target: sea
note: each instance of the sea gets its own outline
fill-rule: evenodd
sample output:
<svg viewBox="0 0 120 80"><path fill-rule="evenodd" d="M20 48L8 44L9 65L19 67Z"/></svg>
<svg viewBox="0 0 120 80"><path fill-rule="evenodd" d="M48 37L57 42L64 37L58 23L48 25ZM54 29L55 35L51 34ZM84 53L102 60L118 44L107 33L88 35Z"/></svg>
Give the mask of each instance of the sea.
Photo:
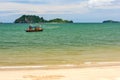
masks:
<svg viewBox="0 0 120 80"><path fill-rule="evenodd" d="M34 25L38 25L42 27L44 31L38 32L26 32L25 30L28 28L29 24L23 24L5 23L1 23L0 26L0 66L12 66L31 65L56 65L73 64L77 65L78 64L83 64L87 62L103 62L120 61L120 23L64 23L62 24L58 23L32 24L34 27Z"/></svg>

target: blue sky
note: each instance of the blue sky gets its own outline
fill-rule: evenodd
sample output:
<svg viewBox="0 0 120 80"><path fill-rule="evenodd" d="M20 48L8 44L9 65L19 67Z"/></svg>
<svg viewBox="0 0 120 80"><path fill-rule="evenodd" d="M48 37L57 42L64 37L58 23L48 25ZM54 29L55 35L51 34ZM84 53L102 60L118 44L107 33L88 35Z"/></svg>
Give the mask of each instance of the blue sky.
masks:
<svg viewBox="0 0 120 80"><path fill-rule="evenodd" d="M60 18L69 20L73 20L75 22L102 22L104 20L116 20L120 21L120 0L0 0L0 22L12 22L17 18L24 14L33 15L37 15L41 17L43 17L48 20L51 19L56 18Z"/></svg>

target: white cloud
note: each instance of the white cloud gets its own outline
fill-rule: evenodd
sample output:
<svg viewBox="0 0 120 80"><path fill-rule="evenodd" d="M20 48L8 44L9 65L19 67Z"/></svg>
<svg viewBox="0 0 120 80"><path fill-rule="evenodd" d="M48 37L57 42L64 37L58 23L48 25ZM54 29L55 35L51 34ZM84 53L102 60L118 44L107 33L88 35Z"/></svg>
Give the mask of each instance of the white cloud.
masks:
<svg viewBox="0 0 120 80"><path fill-rule="evenodd" d="M106 4L107 2L107 4L112 2L116 0L89 0L89 3L94 4Z"/></svg>
<svg viewBox="0 0 120 80"><path fill-rule="evenodd" d="M72 0L1 0L0 3L0 12L1 16L4 15L4 16L7 15L22 14L33 14L37 15L42 14L84 14L89 12L93 9L113 9L120 8L120 0L74 0L76 1ZM34 4L32 3L35 2ZM68 1L70 2L67 2Z"/></svg>
<svg viewBox="0 0 120 80"><path fill-rule="evenodd" d="M119 0L90 0L88 1L88 5L90 8L103 9L113 9L120 8L120 4ZM115 3L118 2L117 4Z"/></svg>
<svg viewBox="0 0 120 80"><path fill-rule="evenodd" d="M87 6L86 2L79 3L75 4L59 5L47 4L43 5L33 4L23 3L9 2L2 2L0 3L1 7L0 5L0 11L6 12L5 11L7 12L8 11L8 13L6 13L7 15L9 14L69 14L80 13L78 14L84 13L88 11L85 7ZM9 12L10 11L10 13Z"/></svg>

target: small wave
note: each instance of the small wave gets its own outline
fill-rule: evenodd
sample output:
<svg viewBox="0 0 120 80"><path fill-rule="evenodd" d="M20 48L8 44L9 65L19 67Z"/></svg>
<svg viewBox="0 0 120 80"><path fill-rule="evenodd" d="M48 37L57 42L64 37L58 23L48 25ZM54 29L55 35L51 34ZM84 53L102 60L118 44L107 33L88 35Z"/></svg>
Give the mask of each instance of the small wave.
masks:
<svg viewBox="0 0 120 80"><path fill-rule="evenodd" d="M14 70L19 69L17 70L22 69L51 69L49 68L53 69L54 67L54 69L67 68L73 68L78 67L78 65L70 64L65 64L63 65L47 65L33 66L0 66L0 70Z"/></svg>
<svg viewBox="0 0 120 80"><path fill-rule="evenodd" d="M70 64L65 64L63 65L58 65L61 67L74 67L78 65Z"/></svg>
<svg viewBox="0 0 120 80"><path fill-rule="evenodd" d="M45 68L47 66L0 66L0 69L32 69L41 68Z"/></svg>
<svg viewBox="0 0 120 80"><path fill-rule="evenodd" d="M60 26L52 26L48 27L44 27L47 29L53 29L60 28Z"/></svg>
<svg viewBox="0 0 120 80"><path fill-rule="evenodd" d="M94 65L98 66L109 66L120 65L120 62L85 62L82 64L87 65L96 66Z"/></svg>
<svg viewBox="0 0 120 80"><path fill-rule="evenodd" d="M91 62L84 62L85 65L89 65L93 63Z"/></svg>
<svg viewBox="0 0 120 80"><path fill-rule="evenodd" d="M15 44L19 42L2 42L5 43L12 43Z"/></svg>

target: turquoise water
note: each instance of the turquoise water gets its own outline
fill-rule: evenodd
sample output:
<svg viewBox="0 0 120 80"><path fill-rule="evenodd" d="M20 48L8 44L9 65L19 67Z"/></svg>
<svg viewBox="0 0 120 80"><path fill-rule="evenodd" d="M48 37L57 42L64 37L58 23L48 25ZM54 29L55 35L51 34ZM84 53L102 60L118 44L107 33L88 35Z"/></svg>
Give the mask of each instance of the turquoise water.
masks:
<svg viewBox="0 0 120 80"><path fill-rule="evenodd" d="M41 24L41 25L44 30L43 32L34 32L28 33L30 32L25 32L25 29L28 28L28 24L0 24L0 65L32 65L57 64L80 64L86 62L108 61L120 61L120 24L118 23L105 24L99 23L77 23L73 24Z"/></svg>

